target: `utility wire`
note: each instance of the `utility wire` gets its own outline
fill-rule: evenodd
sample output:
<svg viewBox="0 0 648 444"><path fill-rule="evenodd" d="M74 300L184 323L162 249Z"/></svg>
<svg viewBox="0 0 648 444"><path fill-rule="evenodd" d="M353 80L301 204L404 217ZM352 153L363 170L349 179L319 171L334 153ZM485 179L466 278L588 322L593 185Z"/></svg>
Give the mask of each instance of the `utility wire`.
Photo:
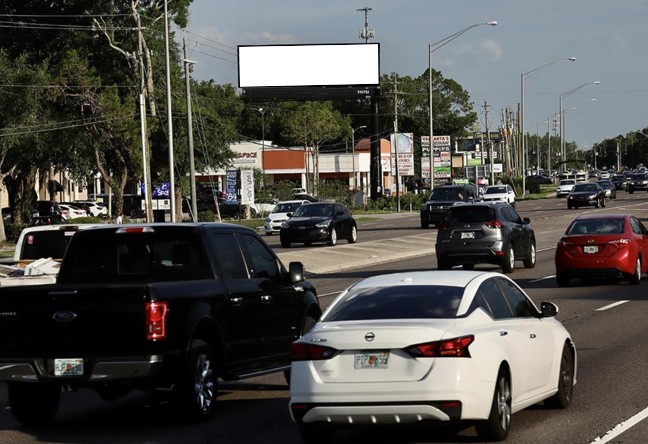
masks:
<svg viewBox="0 0 648 444"><path fill-rule="evenodd" d="M233 52L227 51L223 49L200 42L196 40L190 39L188 39L188 41L196 43L198 45L199 45L220 51L231 55L238 56L238 54Z"/></svg>
<svg viewBox="0 0 648 444"><path fill-rule="evenodd" d="M17 136L15 135L33 134L54 131L79 127L86 126L98 123L103 123L120 120L137 116L137 113L132 115L128 115L111 119L98 120L91 122L84 123L80 124L61 127L46 129L31 131L12 133L5 134L1 134L0 137Z"/></svg>
<svg viewBox="0 0 648 444"><path fill-rule="evenodd" d="M212 55L212 54L205 53L194 49L193 52L207 56L217 59L229 62L234 64L238 64L238 62L233 60L220 57Z"/></svg>
<svg viewBox="0 0 648 444"><path fill-rule="evenodd" d="M190 31L186 31L185 29L185 32L189 34L205 40L216 44L227 48L232 49L237 51L237 48L235 47L230 46L208 38L192 32Z"/></svg>

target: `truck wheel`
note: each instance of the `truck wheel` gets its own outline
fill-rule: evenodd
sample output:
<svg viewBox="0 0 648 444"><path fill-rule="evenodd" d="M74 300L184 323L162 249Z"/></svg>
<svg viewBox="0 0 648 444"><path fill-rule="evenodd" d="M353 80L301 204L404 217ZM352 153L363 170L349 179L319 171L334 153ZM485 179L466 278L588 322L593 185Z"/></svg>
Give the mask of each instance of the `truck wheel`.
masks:
<svg viewBox="0 0 648 444"><path fill-rule="evenodd" d="M179 388L178 392L177 405L182 413L189 422L202 422L208 420L213 413L216 400L217 384L216 365L213 352L210 346L202 341L196 341L188 357L187 365L182 374L178 383Z"/></svg>
<svg viewBox="0 0 648 444"><path fill-rule="evenodd" d="M284 248L290 248L291 244L291 242L283 238L281 238L280 243L281 241L281 246Z"/></svg>
<svg viewBox="0 0 648 444"><path fill-rule="evenodd" d="M23 425L28 426L33 426L47 424L55 415L59 405L61 392L61 387L57 384L51 384L8 382L8 398L14 418Z"/></svg>
<svg viewBox="0 0 648 444"><path fill-rule="evenodd" d="M428 222L425 222L421 221L421 228L424 229L428 229L430 225Z"/></svg>

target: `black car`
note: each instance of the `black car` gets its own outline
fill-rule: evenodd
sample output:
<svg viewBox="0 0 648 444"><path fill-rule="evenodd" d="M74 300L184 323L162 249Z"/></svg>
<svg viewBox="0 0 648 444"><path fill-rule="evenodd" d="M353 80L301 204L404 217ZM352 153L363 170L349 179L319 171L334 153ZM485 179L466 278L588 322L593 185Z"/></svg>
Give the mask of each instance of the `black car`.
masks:
<svg viewBox="0 0 648 444"><path fill-rule="evenodd" d="M627 191L631 194L639 190L644 190L648 191L648 174L640 172L638 173L633 173L630 177L627 183Z"/></svg>
<svg viewBox="0 0 648 444"><path fill-rule="evenodd" d="M580 183L575 185L567 198L567 205L568 209L577 208L580 206L595 206L596 208L605 207L605 191L596 183Z"/></svg>
<svg viewBox="0 0 648 444"><path fill-rule="evenodd" d="M620 175L615 175L611 180L611 181L614 186L616 190L624 190L628 181L627 177L623 174L618 174Z"/></svg>
<svg viewBox="0 0 648 444"><path fill-rule="evenodd" d="M46 217L47 216L60 216L61 212L57 202L47 201L37 201L36 206L34 212L34 216Z"/></svg>
<svg viewBox="0 0 648 444"><path fill-rule="evenodd" d="M142 204L143 196L135 194L123 194L123 213L133 219L139 218L144 216L144 212L142 209Z"/></svg>
<svg viewBox="0 0 648 444"><path fill-rule="evenodd" d="M435 188L430 195L427 201L422 205L420 214L421 228L426 229L432 224L437 226L443 219L448 209L456 203L473 201L477 198L477 191L473 185L449 185Z"/></svg>
<svg viewBox="0 0 648 444"><path fill-rule="evenodd" d="M504 202L482 202L478 203L461 204L451 207L440 224L436 244L436 253L439 270L449 270L455 265L463 265L464 269L471 270L477 263L487 263L501 266L504 273L512 273L515 267L515 260L523 260L525 268L534 268L536 261L536 241L534 231L528 218L522 219L513 207Z"/></svg>
<svg viewBox="0 0 648 444"><path fill-rule="evenodd" d="M280 239L282 247L289 248L292 243L303 243L308 247L314 242L325 242L330 246L336 245L338 239L345 239L350 243L355 243L357 239L357 227L356 222L351 213L346 206L336 203L314 203L301 206L293 213L288 213L289 219L283 222L280 231Z"/></svg>

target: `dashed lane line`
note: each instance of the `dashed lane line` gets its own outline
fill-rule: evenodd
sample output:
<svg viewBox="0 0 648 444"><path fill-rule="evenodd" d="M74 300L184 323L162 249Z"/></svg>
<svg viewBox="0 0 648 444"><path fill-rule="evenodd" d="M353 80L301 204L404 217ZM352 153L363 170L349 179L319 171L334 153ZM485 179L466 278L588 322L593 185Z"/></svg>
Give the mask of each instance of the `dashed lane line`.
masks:
<svg viewBox="0 0 648 444"><path fill-rule="evenodd" d="M603 444L608 442L625 432L640 422L648 417L648 407L632 417L625 421L619 424L604 435L595 439L591 444Z"/></svg>
<svg viewBox="0 0 648 444"><path fill-rule="evenodd" d="M629 302L629 300L624 300L616 302L615 302L597 309L595 310L598 311L604 311L615 307L623 304Z"/></svg>
<svg viewBox="0 0 648 444"><path fill-rule="evenodd" d="M533 283L538 282L545 280L555 278L556 276L554 275L550 275L552 276L547 276L542 278L536 279L529 281L529 283Z"/></svg>

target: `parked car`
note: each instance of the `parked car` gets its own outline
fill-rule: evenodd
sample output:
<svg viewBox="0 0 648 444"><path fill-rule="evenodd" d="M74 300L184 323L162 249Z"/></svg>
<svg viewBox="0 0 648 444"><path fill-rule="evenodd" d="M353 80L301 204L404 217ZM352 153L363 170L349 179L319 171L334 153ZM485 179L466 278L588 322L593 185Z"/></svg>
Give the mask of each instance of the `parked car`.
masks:
<svg viewBox="0 0 648 444"><path fill-rule="evenodd" d="M321 202L319 201L321 200L316 197L303 193L299 194L295 194L294 197L295 200L306 200L310 202Z"/></svg>
<svg viewBox="0 0 648 444"><path fill-rule="evenodd" d="M536 184L553 184L553 180L551 178L544 176L539 176L535 175L537 176L531 176L526 179L528 182Z"/></svg>
<svg viewBox="0 0 648 444"><path fill-rule="evenodd" d="M467 185L453 185L441 186L434 189L428 198L427 202L422 205L420 214L421 228L426 229L431 225L438 225L444 217L449 208L458 203L473 201L478 198L477 191L474 185L469 184Z"/></svg>
<svg viewBox="0 0 648 444"><path fill-rule="evenodd" d="M61 210L61 215L65 220L69 220L82 217L87 217L88 215L87 211L79 207L73 205L65 204L59 204L60 212Z"/></svg>
<svg viewBox="0 0 648 444"><path fill-rule="evenodd" d="M289 369L291 343L307 332L321 315L315 288L305 279L302 263L292 262L287 271L273 252L252 229L228 224L182 224L107 225L78 232L71 239L55 285L6 288L0 299L0 312L15 314L4 316L0 326L0 361L0 381L5 381L11 413L23 425L45 424L55 415L63 386L72 389L93 388L106 400L116 399L134 389L173 391L178 411L191 420L206 420L214 410L217 394L217 379L232 380Z"/></svg>
<svg viewBox="0 0 648 444"><path fill-rule="evenodd" d="M396 425L464 421L470 425L475 424L480 441L503 441L511 429L513 413L543 401L546 408L563 409L570 407L576 382L577 352L569 333L556 318L558 307L550 302L542 302L539 309L514 281L498 273L455 271L428 271L395 274L371 277L353 285L340 294L312 330L292 345L292 374L290 388L290 413L306 442L334 442L337 429L342 427Z"/></svg>
<svg viewBox="0 0 648 444"><path fill-rule="evenodd" d="M288 214L293 213L302 205L309 204L310 202L306 200L291 200L289 201L279 202L265 220L264 225L265 235L271 235L275 233L280 233L282 223L288 219Z"/></svg>
<svg viewBox="0 0 648 444"><path fill-rule="evenodd" d="M515 208L516 204L516 195L514 189L509 185L494 185L488 187L485 192L483 196L483 201L488 202L493 202L500 201L505 202L509 204Z"/></svg>
<svg viewBox="0 0 648 444"><path fill-rule="evenodd" d="M567 198L567 205L568 209L577 208L580 206L592 206L605 208L605 191L596 183L581 183L574 186Z"/></svg>
<svg viewBox="0 0 648 444"><path fill-rule="evenodd" d="M624 190L626 189L626 185L628 181L626 176L622 174L621 174L613 176L611 181L614 186L616 190Z"/></svg>
<svg viewBox="0 0 648 444"><path fill-rule="evenodd" d="M221 219L239 219L242 210L238 203L227 203L225 199L218 199L220 213ZM213 197L212 199L197 199L197 207L198 213L206 211L210 211L216 215L218 210L216 208ZM190 213L190 208L191 200L188 198L184 198L182 202L183 213ZM252 217L256 217L256 210L252 206L250 210Z"/></svg>
<svg viewBox="0 0 648 444"><path fill-rule="evenodd" d="M563 181L562 179L556 189L556 197L559 198L563 197L568 195L576 184L576 180L574 179L564 179Z"/></svg>
<svg viewBox="0 0 648 444"><path fill-rule="evenodd" d="M616 188L610 180L597 180L596 183L597 184L605 191L605 197L609 199L616 199L617 195L616 194Z"/></svg>
<svg viewBox="0 0 648 444"><path fill-rule="evenodd" d="M59 202L59 205L71 206L79 209L85 212L85 215L82 217L88 217L92 216L91 212L89 210L89 206L87 205L83 202Z"/></svg>
<svg viewBox="0 0 648 444"><path fill-rule="evenodd" d="M75 201L75 203L83 204L92 217L108 217L108 210L105 204L99 202L91 201Z"/></svg>
<svg viewBox="0 0 648 444"><path fill-rule="evenodd" d="M464 269L471 270L475 264L488 263L501 266L504 273L513 273L516 260L523 260L525 268L534 268L536 261L536 243L535 234L528 218L522 219L513 207L503 202L461 204L451 207L440 224L435 247L439 270L448 270L457 265L463 265Z"/></svg>
<svg viewBox="0 0 648 444"><path fill-rule="evenodd" d="M567 286L572 278L593 278L600 277L628 279L631 284L639 284L642 274L648 270L648 230L635 216L619 214L586 214L578 217L571 223L558 243L555 256L556 278L558 286Z"/></svg>
<svg viewBox="0 0 648 444"><path fill-rule="evenodd" d="M50 216L55 215L60 216L61 212L57 202L47 201L37 201L35 206L34 215L43 217L44 216Z"/></svg>
<svg viewBox="0 0 648 444"><path fill-rule="evenodd" d="M357 239L357 224L351 213L346 206L336 203L312 203L299 206L294 213L287 213L289 219L282 223L280 231L280 239L282 247L289 248L292 243L303 243L308 246L315 242L326 242L330 247L337 244L338 239L345 239L350 243L355 243Z"/></svg>
<svg viewBox="0 0 648 444"><path fill-rule="evenodd" d="M144 216L144 213L142 209L142 201L144 197L142 195L132 194L123 194L123 213L128 216L132 219L136 219Z"/></svg>
<svg viewBox="0 0 648 444"><path fill-rule="evenodd" d="M644 190L648 191L648 175L645 173L633 173L627 183L627 190L629 194L633 194L636 191L640 190Z"/></svg>
<svg viewBox="0 0 648 444"><path fill-rule="evenodd" d="M65 223L65 219L59 214L55 214L48 216L32 216L28 224L28 227L47 225L56 225Z"/></svg>

